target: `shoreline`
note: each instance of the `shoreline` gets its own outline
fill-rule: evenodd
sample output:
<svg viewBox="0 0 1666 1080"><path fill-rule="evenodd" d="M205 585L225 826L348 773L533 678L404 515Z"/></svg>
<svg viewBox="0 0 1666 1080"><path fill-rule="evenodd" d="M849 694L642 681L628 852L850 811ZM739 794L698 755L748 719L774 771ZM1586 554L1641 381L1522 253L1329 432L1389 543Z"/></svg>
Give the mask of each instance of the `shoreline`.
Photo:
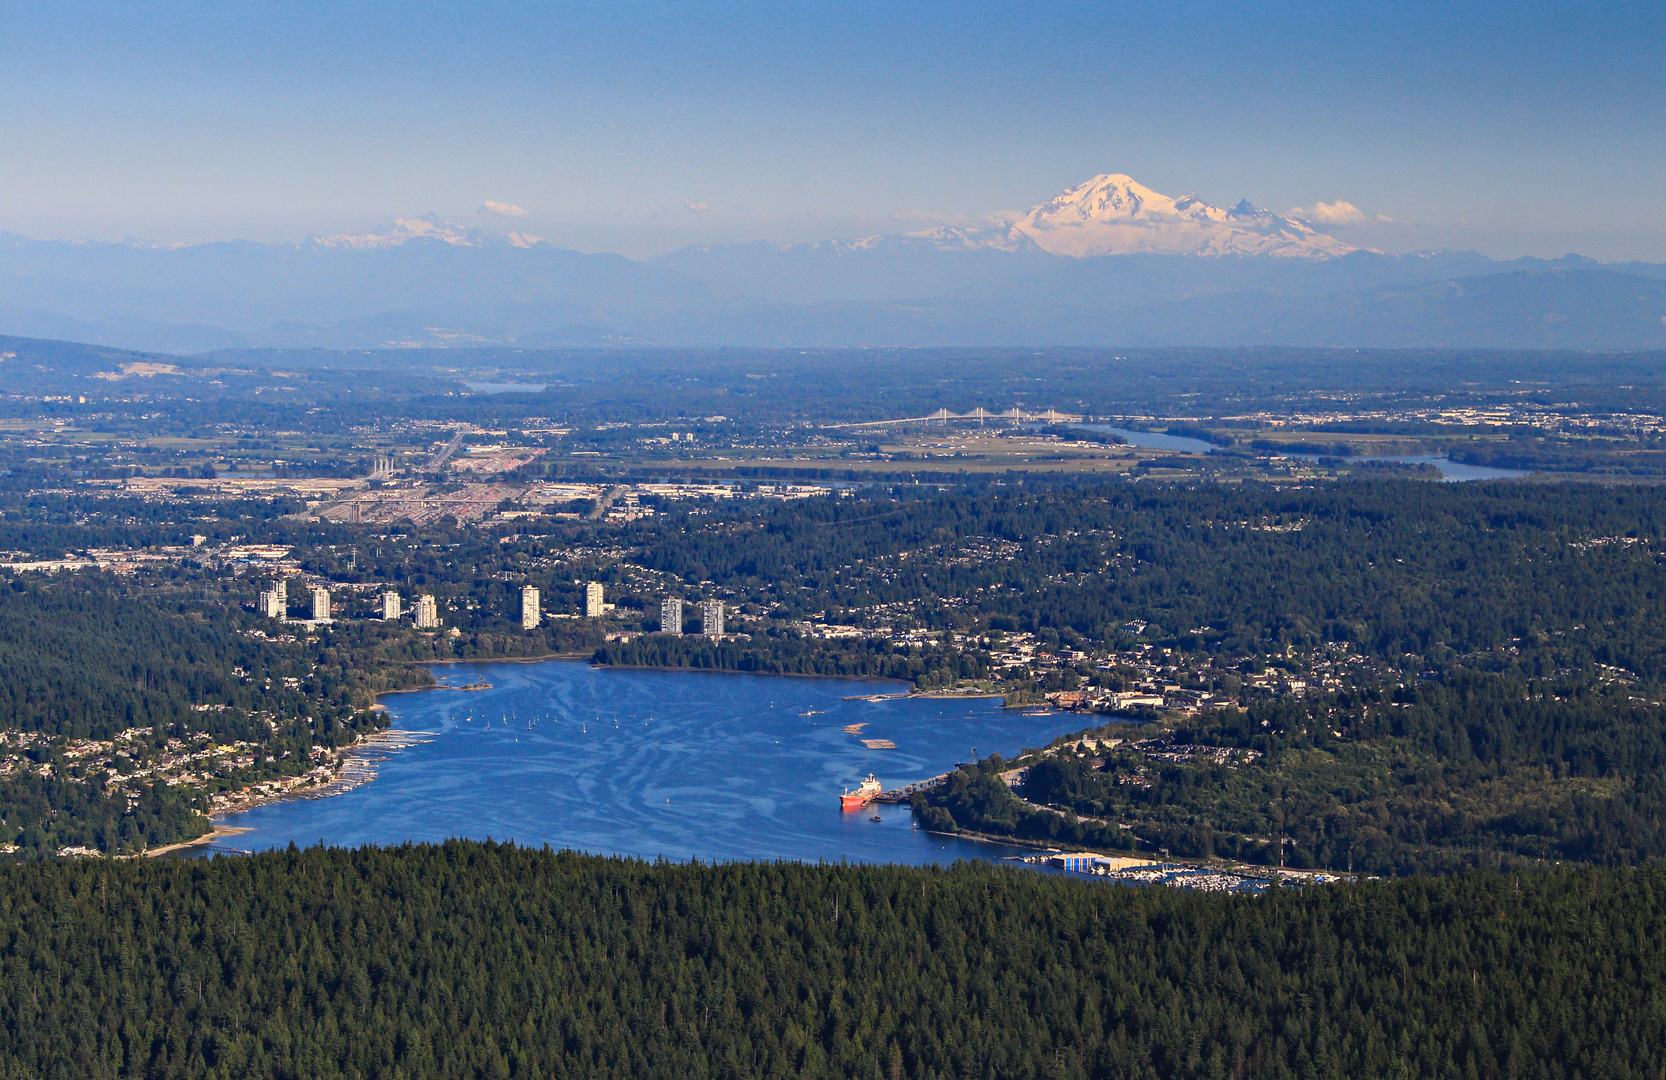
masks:
<svg viewBox="0 0 1666 1080"><path fill-rule="evenodd" d="M489 658L484 659L452 658L412 662L419 666L428 667L432 666L458 664L535 663L549 661L586 661L595 654L593 650L589 652L569 652L544 654L533 656Z"/></svg>
<svg viewBox="0 0 1666 1080"><path fill-rule="evenodd" d="M215 824L209 832L191 840L150 848L130 856L126 858L153 858L194 847L207 846L220 839L253 831L252 827L231 826Z"/></svg>
<svg viewBox="0 0 1666 1080"><path fill-rule="evenodd" d="M586 661L593 653L576 652L543 654L527 657L511 657L487 659L473 659L451 658L411 662L413 666L431 668L435 666L461 664L534 663L557 661ZM376 692L373 696L372 710L386 710L386 706L380 705L380 699L390 695L416 693L435 690L460 690L465 689L436 681L427 685L395 688Z"/></svg>
<svg viewBox="0 0 1666 1080"><path fill-rule="evenodd" d="M227 805L209 811L215 828L200 838L143 852L145 856L158 856L188 848L209 845L219 839L251 831L254 827L223 824L225 817L239 816L268 805L305 799L319 799L346 793L377 779L376 759L363 760L380 751L403 749L414 741L427 741L431 733L405 731L390 727L360 735L352 744L339 750L339 762L319 766L310 774L312 782L226 800ZM883 683L911 689L885 697L900 700L985 700L1006 696L996 691L955 692L942 689L915 692L908 680L882 676L829 675L816 673L766 672L654 665L595 664L588 653L555 653L529 657L433 660L417 665L426 668L443 665L516 663L585 662L594 670L655 671L688 674L746 675L846 681L868 684ZM1022 851L1048 847L1038 842L966 830L950 833L921 828L928 835L1001 846ZM425 686L403 687L376 692L373 708L394 718L387 706L380 703L385 696L423 691L466 689L437 681ZM1027 703L1024 708L1047 707L1044 703Z"/></svg>
<svg viewBox="0 0 1666 1080"><path fill-rule="evenodd" d="M596 670L618 670L661 671L691 674L743 675L759 677L774 677L804 679L834 680L911 685L908 680L882 676L871 676L786 672L749 671L737 669L684 667L642 664L591 664Z"/></svg>
<svg viewBox="0 0 1666 1080"><path fill-rule="evenodd" d="M379 772L376 764L386 758L370 756L379 753L396 752L418 743L431 741L431 733L406 731L390 727L359 735L351 744L338 750L338 762L319 765L297 777L287 778L297 781L279 789L244 795L253 788L278 784L278 780L262 781L231 796L218 808L211 807L209 814L211 820L247 813L258 808L283 802L325 798L347 793L376 780ZM246 827L224 826L246 832ZM297 782L309 776L311 782Z"/></svg>
<svg viewBox="0 0 1666 1080"><path fill-rule="evenodd" d="M415 662L417 666L430 667L444 665L561 662L583 662L598 670L660 671L699 674L743 675L803 679L839 680L868 683L885 683L912 686L910 680L887 676L768 671L752 671L728 668L710 668L649 664L606 664L594 662L594 651L554 653L523 657L477 658L452 658ZM956 692L940 689L922 691L912 690L900 696L919 699L950 700L981 698L1005 698L1003 691ZM463 689L437 683L429 686L404 688L377 692L376 699L388 694L407 693L436 689ZM1044 701L1012 707L1048 707Z"/></svg>

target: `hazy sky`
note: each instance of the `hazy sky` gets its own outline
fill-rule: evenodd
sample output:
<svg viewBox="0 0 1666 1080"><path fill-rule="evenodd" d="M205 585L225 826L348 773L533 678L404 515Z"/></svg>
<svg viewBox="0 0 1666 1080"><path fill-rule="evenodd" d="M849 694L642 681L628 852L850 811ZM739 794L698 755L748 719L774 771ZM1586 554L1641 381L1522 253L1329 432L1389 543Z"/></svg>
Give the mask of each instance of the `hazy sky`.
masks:
<svg viewBox="0 0 1666 1080"><path fill-rule="evenodd" d="M297 239L432 212L466 225L522 229L575 248L647 255L696 242L865 235L1024 209L1100 172L1124 172L1161 191L1286 210L1345 200L1379 223L1342 232L1350 241L1389 250L1471 246L1490 253L1666 259L1666 6L1655 3L978 3L865 2L505 4L491 3L0 2L0 228L42 238ZM487 202L525 210L524 217L479 212Z"/></svg>

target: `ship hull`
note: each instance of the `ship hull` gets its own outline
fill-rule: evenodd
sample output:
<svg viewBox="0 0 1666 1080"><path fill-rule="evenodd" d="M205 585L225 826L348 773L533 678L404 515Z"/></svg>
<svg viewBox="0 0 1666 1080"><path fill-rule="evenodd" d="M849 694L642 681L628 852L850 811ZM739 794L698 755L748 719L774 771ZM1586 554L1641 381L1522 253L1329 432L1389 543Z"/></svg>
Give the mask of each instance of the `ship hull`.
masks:
<svg viewBox="0 0 1666 1080"><path fill-rule="evenodd" d="M845 810L858 810L882 793L882 784L870 774L854 791L848 791L841 794L841 807Z"/></svg>

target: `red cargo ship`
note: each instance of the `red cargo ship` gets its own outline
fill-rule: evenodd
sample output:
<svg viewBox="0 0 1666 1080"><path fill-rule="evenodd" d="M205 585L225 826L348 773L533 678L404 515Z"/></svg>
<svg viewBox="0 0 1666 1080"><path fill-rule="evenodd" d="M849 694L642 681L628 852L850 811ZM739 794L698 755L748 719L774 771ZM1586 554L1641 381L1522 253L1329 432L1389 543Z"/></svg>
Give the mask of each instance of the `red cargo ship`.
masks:
<svg viewBox="0 0 1666 1080"><path fill-rule="evenodd" d="M853 791L846 792L841 795L841 808L845 810L853 810L860 809L882 792L882 784L871 774Z"/></svg>

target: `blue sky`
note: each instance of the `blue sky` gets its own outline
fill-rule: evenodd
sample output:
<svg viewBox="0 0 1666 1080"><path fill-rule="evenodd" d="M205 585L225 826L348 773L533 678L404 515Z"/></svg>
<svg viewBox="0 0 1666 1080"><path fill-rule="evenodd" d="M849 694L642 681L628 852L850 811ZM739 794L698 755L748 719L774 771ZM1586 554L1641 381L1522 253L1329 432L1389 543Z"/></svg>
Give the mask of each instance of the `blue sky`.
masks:
<svg viewBox="0 0 1666 1080"><path fill-rule="evenodd" d="M1126 172L1159 191L1286 210L1345 199L1374 224L1343 230L1350 241L1391 250L1471 246L1495 255L1579 253L1666 261L1666 4L1386 3L1377 4L701 3L514 4L502 3L0 3L0 228L44 238L293 239L432 212L464 224L520 228L576 248L644 255L698 242L864 235L1025 209L1099 172ZM488 200L525 209L521 218L476 213Z"/></svg>

